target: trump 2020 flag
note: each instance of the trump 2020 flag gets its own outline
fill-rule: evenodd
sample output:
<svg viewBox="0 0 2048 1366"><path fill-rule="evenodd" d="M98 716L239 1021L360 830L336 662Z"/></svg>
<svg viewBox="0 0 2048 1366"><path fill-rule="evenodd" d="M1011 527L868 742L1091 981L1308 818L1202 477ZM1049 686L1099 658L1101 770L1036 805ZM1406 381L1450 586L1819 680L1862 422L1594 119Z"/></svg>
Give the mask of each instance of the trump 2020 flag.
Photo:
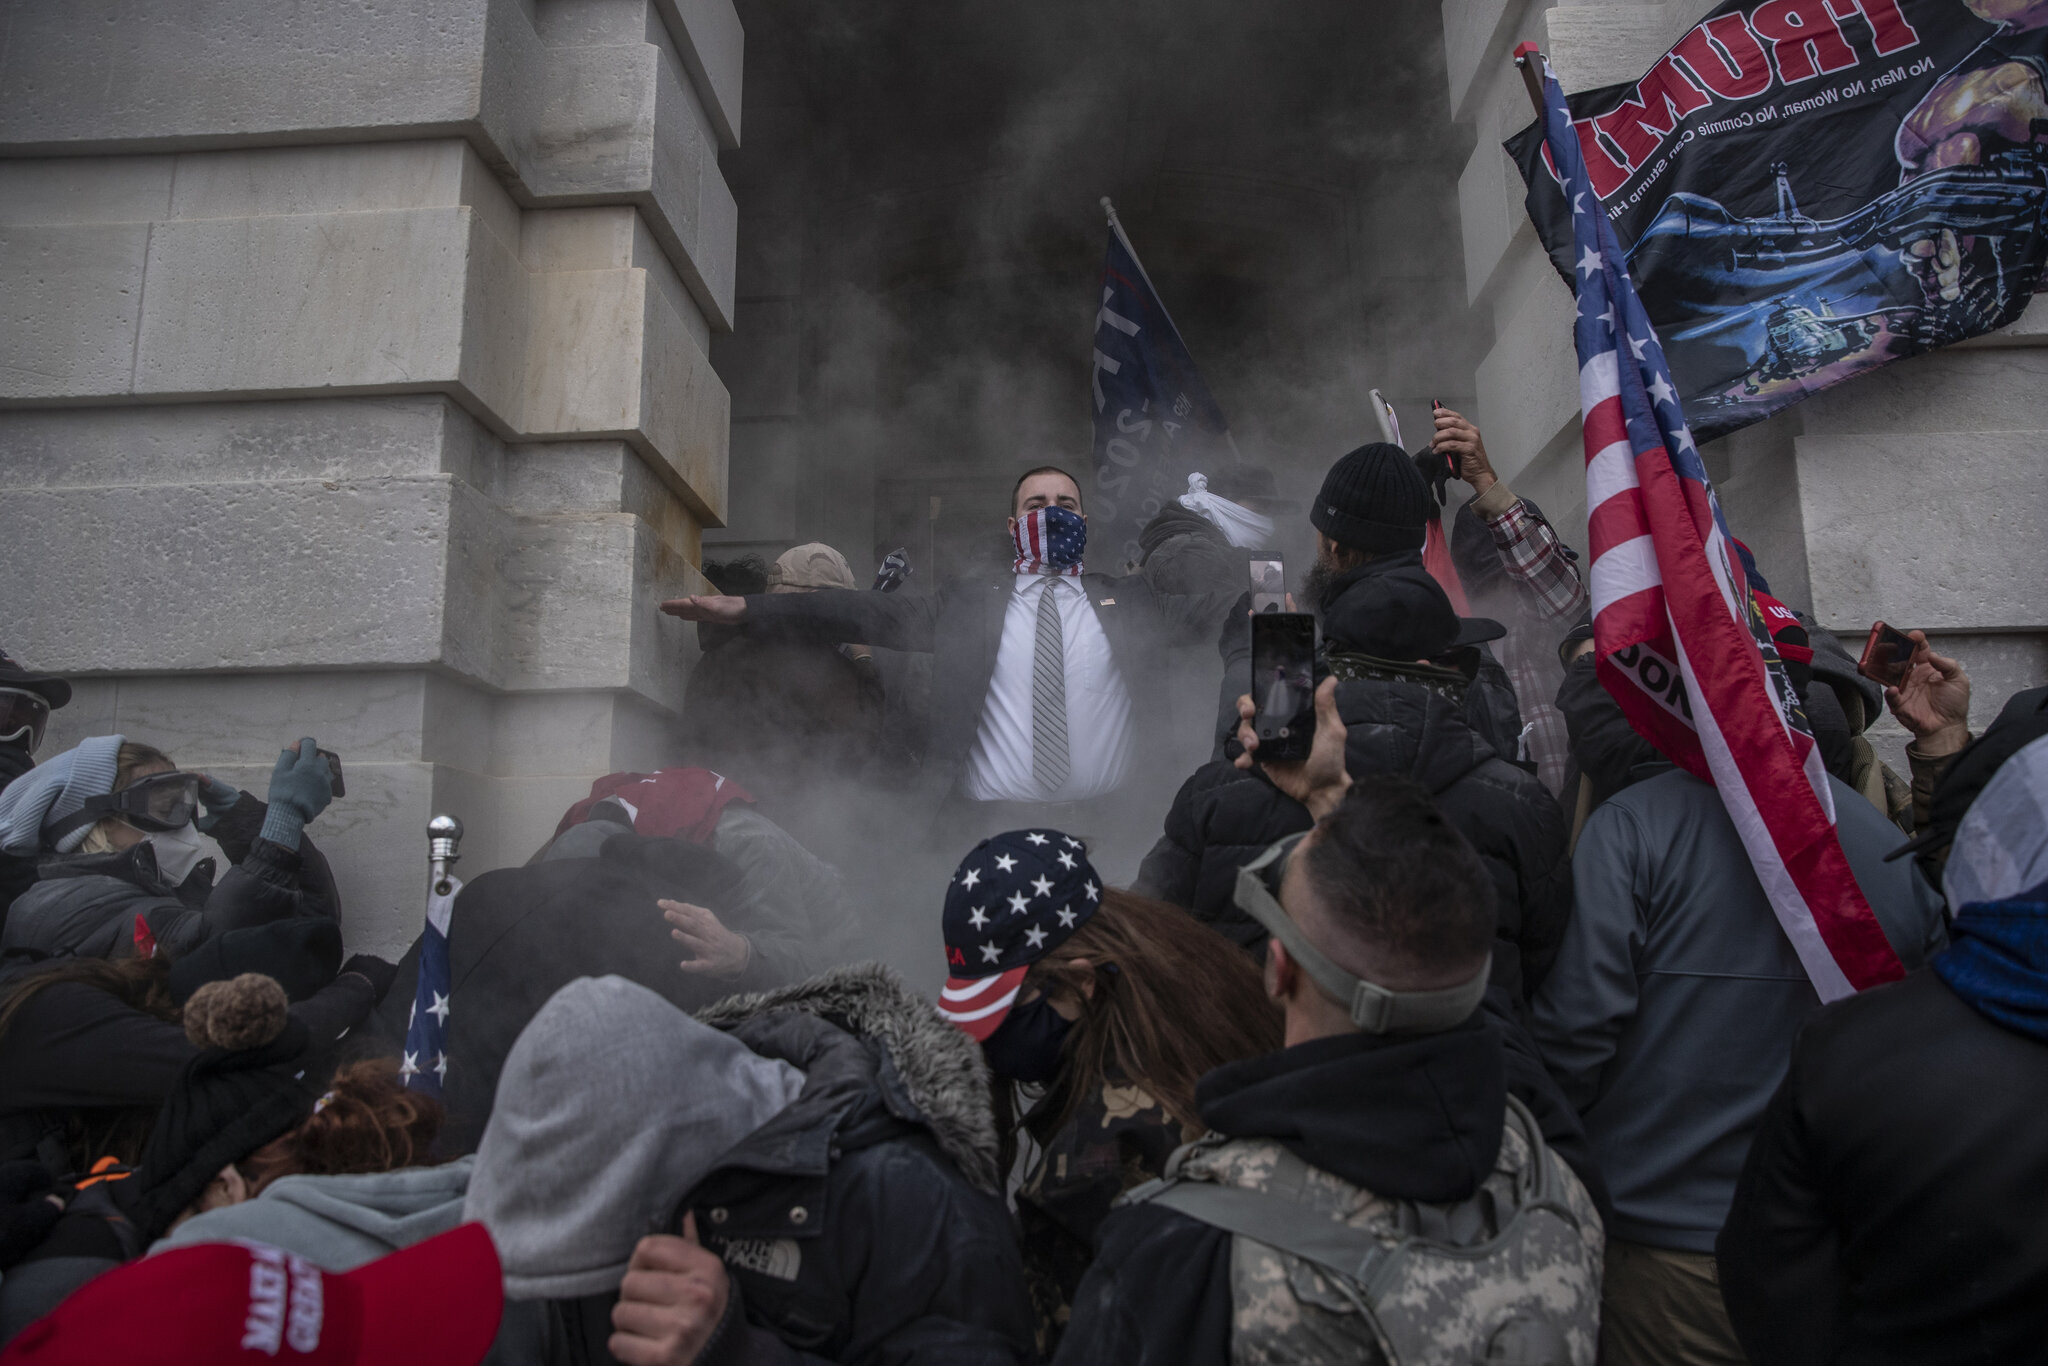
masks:
<svg viewBox="0 0 2048 1366"><path fill-rule="evenodd" d="M1627 252L1626 268L1659 335L1696 438L1709 441L1872 368L2011 324L2029 304L2048 256L2048 116L2048 6L2037 0L1726 0L1701 17L1640 79L1568 96L1592 194ZM1507 142L1527 181L1529 214L1561 274L1572 275L1573 215L1535 125Z"/></svg>
<svg viewBox="0 0 2048 1366"><path fill-rule="evenodd" d="M1631 285L1620 245L1594 194L1562 91L1544 64L1545 132L1574 216L1575 340L1580 371L1597 671L1636 729L1677 765L1717 787L1782 928L1823 1001L1901 977L1904 971L1858 886L1836 834L1833 798L1821 756L1732 549L1725 521L1672 384L1659 339Z"/></svg>
<svg viewBox="0 0 2048 1366"><path fill-rule="evenodd" d="M1140 560L1139 531L1186 489L1189 473L1236 459L1225 420L1106 198L1110 232L1094 330L1092 376L1094 489L1086 497L1092 541L1114 552L1113 558L1134 565ZM1104 571L1123 572L1105 563Z"/></svg>
<svg viewBox="0 0 2048 1366"><path fill-rule="evenodd" d="M440 1097L449 1065L446 1054L447 1022L450 1010L451 976L448 936L453 906L463 884L451 875L445 880L446 892L430 888L425 925L419 948L416 988L399 1073L404 1086Z"/></svg>

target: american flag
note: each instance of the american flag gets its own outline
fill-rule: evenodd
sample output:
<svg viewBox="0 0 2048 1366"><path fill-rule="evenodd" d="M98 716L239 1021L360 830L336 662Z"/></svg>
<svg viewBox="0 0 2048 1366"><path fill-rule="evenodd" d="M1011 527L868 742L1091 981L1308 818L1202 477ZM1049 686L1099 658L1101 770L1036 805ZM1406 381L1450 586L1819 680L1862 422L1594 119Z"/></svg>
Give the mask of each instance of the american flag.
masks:
<svg viewBox="0 0 2048 1366"><path fill-rule="evenodd" d="M1826 1001L1902 976L1904 971L1858 886L1836 834L1833 799L1820 754L1730 543L1728 528L1681 408L1657 337L1627 275L1624 256L1601 201L1592 189L1564 95L1546 61L1543 66L1543 119L1549 160L1572 204L1577 302L1575 340L1580 370L1597 670L1635 728L1670 760L1718 789L1775 913L1819 995ZM1540 61L1532 45L1525 43L1516 56Z"/></svg>
<svg viewBox="0 0 2048 1366"><path fill-rule="evenodd" d="M404 1086L440 1097L448 1068L446 1044L452 982L448 938L453 906L463 884L451 875L446 880L445 894L430 886L425 926L419 945L416 988L401 1060L400 1076Z"/></svg>
<svg viewBox="0 0 2048 1366"><path fill-rule="evenodd" d="M1076 576L1082 574L1082 556L1086 539L1086 523L1078 514L1062 507L1047 506L1034 509L1017 519L1013 534L1017 556L1014 566L1016 572Z"/></svg>

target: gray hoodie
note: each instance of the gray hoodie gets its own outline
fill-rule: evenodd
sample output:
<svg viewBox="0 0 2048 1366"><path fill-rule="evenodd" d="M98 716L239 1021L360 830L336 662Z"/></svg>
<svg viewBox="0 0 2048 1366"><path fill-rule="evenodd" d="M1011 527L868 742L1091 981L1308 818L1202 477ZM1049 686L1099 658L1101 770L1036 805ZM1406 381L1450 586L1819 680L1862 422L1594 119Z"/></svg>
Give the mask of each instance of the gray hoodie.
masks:
<svg viewBox="0 0 2048 1366"><path fill-rule="evenodd" d="M256 1198L191 1218L151 1246L150 1254L194 1244L246 1239L285 1248L330 1271L344 1271L452 1229L462 1221L463 1204L475 1159L473 1155L439 1167L408 1168L386 1173L334 1176L289 1176L272 1183Z"/></svg>
<svg viewBox="0 0 2048 1366"><path fill-rule="evenodd" d="M674 1207L730 1148L788 1106L803 1089L804 1074L788 1063L759 1056L730 1035L698 1022L647 988L617 976L573 980L552 996L522 1032L507 1058L491 1115L477 1153L462 1217L485 1222L496 1242L510 1299L567 1299L616 1290L638 1239L661 1230Z"/></svg>

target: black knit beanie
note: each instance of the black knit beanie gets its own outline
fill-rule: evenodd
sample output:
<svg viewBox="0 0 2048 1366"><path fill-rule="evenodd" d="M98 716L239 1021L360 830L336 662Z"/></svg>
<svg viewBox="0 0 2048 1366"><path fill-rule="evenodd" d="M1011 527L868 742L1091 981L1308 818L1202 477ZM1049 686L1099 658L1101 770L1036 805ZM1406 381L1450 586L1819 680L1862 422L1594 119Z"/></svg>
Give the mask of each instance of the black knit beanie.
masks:
<svg viewBox="0 0 2048 1366"><path fill-rule="evenodd" d="M183 1014L188 1037L204 1050L190 1062L160 1111L146 1143L137 1172L120 1190L128 1215L147 1243L160 1237L178 1215L199 1198L216 1174L294 1128L312 1113L318 1096L300 1074L310 1037L304 1023L290 1016L284 991L273 979L246 973L229 981L204 984L186 1003Z"/></svg>
<svg viewBox="0 0 2048 1366"><path fill-rule="evenodd" d="M1425 527L1434 510L1428 490L1406 451L1387 443L1372 443L1350 452L1329 468L1310 514L1311 525L1342 546L1373 553L1422 548L1425 541Z"/></svg>
<svg viewBox="0 0 2048 1366"><path fill-rule="evenodd" d="M336 923L321 917L297 917L215 934L173 963L167 984L174 1000L182 1004L207 982L228 980L247 972L274 978L293 1002L306 1000L337 977L342 960L342 936Z"/></svg>

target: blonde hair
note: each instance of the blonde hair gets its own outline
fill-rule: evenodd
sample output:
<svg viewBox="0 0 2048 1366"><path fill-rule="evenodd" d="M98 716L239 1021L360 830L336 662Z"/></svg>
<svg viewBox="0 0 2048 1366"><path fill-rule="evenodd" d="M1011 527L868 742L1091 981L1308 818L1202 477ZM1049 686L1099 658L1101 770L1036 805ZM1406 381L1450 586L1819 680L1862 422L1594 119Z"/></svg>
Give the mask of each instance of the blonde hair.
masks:
<svg viewBox="0 0 2048 1366"><path fill-rule="evenodd" d="M131 785L136 780L139 770L158 767L173 771L176 766L169 756L154 747L139 742L123 741L117 752L117 770L113 790L119 791ZM78 848L79 853L100 854L119 852L111 837L114 828L125 823L119 816L110 815L97 822L87 833Z"/></svg>

